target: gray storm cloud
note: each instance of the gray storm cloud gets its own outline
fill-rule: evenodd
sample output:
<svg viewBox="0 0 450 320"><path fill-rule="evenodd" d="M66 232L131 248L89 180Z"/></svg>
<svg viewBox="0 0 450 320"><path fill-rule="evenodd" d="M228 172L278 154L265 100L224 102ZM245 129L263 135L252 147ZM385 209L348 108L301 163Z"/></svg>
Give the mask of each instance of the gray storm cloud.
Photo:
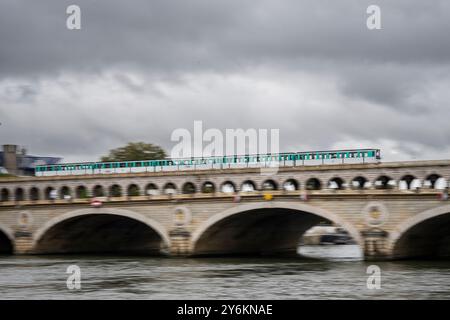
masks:
<svg viewBox="0 0 450 320"><path fill-rule="evenodd" d="M192 128L194 120L203 120L205 127L224 128L280 128L281 150L318 149L341 147L382 147L387 159L450 158L449 100L450 70L450 3L444 0L430 1L289 0L237 1L178 0L86 1L35 1L3 0L0 6L0 142L24 145L33 153L62 155L69 160L94 160L112 148L128 141L143 140L160 144L169 150L171 131L179 127ZM74 32L66 29L66 7L72 4L80 5L82 15L82 29ZM371 31L366 28L366 8L371 4L380 5L382 15L382 29Z"/></svg>

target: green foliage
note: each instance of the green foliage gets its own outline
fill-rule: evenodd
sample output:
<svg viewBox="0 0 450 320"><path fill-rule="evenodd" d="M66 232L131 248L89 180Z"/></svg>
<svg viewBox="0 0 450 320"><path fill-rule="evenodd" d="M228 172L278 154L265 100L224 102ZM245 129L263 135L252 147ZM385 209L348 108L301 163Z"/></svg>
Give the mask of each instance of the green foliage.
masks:
<svg viewBox="0 0 450 320"><path fill-rule="evenodd" d="M156 145L142 142L135 142L137 143L130 142L125 146L110 150L109 155L101 157L101 161L105 162L122 161L154 160L158 160L166 158L166 152L160 147Z"/></svg>

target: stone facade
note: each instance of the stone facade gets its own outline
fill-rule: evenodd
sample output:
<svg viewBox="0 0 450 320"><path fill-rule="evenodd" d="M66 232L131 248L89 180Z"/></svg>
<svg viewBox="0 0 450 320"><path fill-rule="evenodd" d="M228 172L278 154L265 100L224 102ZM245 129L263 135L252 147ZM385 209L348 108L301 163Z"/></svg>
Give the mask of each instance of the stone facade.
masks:
<svg viewBox="0 0 450 320"><path fill-rule="evenodd" d="M446 196L446 190L435 190L431 184L425 188L425 182L433 175L444 179L446 188L450 177L450 161L318 166L312 167L280 168L278 173L270 177L260 174L259 169L245 169L166 173L156 173L4 179L0 181L0 191L3 196L0 205L0 232L5 240L0 240L0 246L10 244L16 254L67 252L96 250L95 245L103 243L102 250L158 253L181 256L217 254L288 254L295 251L301 234L322 220L331 221L344 227L361 247L367 259L403 258L416 256L435 255L435 248L447 247L450 206ZM398 182L407 175L413 176L423 187L412 190L400 190L396 187L377 190L374 183L382 175ZM161 191L169 182L176 186L177 193L150 195L145 192L147 186L152 183ZM104 193L101 206L93 206L90 199L96 186L102 186ZM319 190L306 190L306 182L312 178L318 179L323 187ZM355 177L362 177L371 184L356 189L351 182ZM339 190L329 187L329 181L338 177L346 183ZM252 181L256 188L251 192L239 192L244 181ZM228 181L237 187L235 193L221 192L221 186ZM288 180L296 181L298 190L283 190L283 184ZM201 192L205 181L215 185L215 192L208 193ZM120 185L123 195L113 197L109 192L113 185ZM183 194L183 186L191 182L197 191L192 194ZM266 179L274 182L276 190L262 190ZM86 197L75 197L76 189L82 185L87 192ZM130 185L138 186L140 195L127 195ZM54 188L59 196L55 200L47 194ZM63 187L72 197L62 197Z"/></svg>

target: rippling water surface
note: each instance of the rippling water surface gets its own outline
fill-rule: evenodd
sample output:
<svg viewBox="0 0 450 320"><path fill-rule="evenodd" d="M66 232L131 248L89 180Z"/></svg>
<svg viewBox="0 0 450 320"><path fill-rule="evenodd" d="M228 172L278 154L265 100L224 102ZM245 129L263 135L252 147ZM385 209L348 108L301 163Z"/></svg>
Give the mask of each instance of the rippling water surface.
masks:
<svg viewBox="0 0 450 320"><path fill-rule="evenodd" d="M374 263L361 261L358 246L348 245L344 246L305 246L300 249L302 254L317 258L312 259L298 258L281 259L265 258L209 258L187 259L144 257L90 256L0 256L0 299L216 299L428 299L450 299L450 261L418 261L380 262L376 263L382 270L381 290L369 290L366 286L367 277L366 270L369 265ZM81 290L68 290L66 286L66 268L74 263L81 268Z"/></svg>

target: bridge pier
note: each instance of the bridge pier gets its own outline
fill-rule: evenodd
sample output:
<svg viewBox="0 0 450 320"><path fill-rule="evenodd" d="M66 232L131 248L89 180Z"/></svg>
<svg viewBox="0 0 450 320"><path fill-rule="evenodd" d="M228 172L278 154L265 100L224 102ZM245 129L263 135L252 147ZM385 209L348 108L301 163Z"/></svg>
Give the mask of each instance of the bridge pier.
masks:
<svg viewBox="0 0 450 320"><path fill-rule="evenodd" d="M375 260L386 260L390 258L391 254L388 245L387 236L388 238L388 232L378 228L374 228L360 232L363 239L363 252L364 260L372 261Z"/></svg>
<svg viewBox="0 0 450 320"><path fill-rule="evenodd" d="M18 255L23 254L28 254L32 253L33 241L32 235L30 232L26 231L18 231L15 233L15 237L13 247L13 253Z"/></svg>
<svg viewBox="0 0 450 320"><path fill-rule="evenodd" d="M169 250L170 252L170 256L177 257L183 257L191 255L191 233L187 230L182 227L173 229L169 232L170 242L170 246Z"/></svg>

